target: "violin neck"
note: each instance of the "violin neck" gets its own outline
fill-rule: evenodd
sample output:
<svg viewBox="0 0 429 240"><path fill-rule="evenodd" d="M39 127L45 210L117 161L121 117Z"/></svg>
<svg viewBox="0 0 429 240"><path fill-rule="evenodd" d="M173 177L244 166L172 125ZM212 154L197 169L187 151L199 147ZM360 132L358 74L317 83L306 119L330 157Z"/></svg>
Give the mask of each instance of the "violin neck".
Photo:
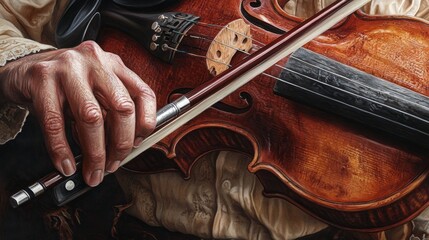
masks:
<svg viewBox="0 0 429 240"><path fill-rule="evenodd" d="M301 48L290 57L273 90L277 94L319 109L330 112L397 136L423 147L428 148L429 136L429 98L413 91L353 68L306 49Z"/></svg>

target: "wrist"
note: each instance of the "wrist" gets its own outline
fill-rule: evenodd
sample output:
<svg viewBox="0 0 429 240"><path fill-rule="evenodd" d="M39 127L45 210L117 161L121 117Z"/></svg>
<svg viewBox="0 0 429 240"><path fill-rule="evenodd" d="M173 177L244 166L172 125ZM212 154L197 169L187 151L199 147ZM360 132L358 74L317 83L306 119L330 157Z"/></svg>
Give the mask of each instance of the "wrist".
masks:
<svg viewBox="0 0 429 240"><path fill-rule="evenodd" d="M0 67L0 105L11 104L18 105L22 103L23 102L17 102L20 98L19 94L16 93L17 88L15 81L16 80L21 77L15 76L17 75L10 73L14 71L14 68L19 67L20 64L16 64L18 60L8 63L4 66Z"/></svg>
<svg viewBox="0 0 429 240"><path fill-rule="evenodd" d="M23 89L28 78L25 73L29 70L29 65L28 63L34 55L30 55L10 62L0 68L0 104L8 104L6 103L17 105L27 105L29 100L25 93Z"/></svg>

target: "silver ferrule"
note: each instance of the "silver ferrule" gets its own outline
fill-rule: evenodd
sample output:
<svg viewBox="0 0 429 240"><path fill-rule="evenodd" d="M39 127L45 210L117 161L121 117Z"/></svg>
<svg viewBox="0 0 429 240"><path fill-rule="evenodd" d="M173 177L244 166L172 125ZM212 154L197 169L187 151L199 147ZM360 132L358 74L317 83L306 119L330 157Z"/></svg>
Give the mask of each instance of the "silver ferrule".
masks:
<svg viewBox="0 0 429 240"><path fill-rule="evenodd" d="M157 120L157 127L158 127L177 116L186 109L190 106L190 102L188 98L184 96L183 96L178 99L168 104L159 110L157 113L156 122Z"/></svg>
<svg viewBox="0 0 429 240"><path fill-rule="evenodd" d="M16 193L10 197L10 202L12 206L13 207L15 208L30 200L30 195L24 190L20 190L20 191Z"/></svg>
<svg viewBox="0 0 429 240"><path fill-rule="evenodd" d="M32 192L35 195L33 196L38 196L43 193L45 189L44 189L43 185L38 182L34 183L33 185L29 186L29 188Z"/></svg>
<svg viewBox="0 0 429 240"><path fill-rule="evenodd" d="M44 192L45 190L42 184L38 182L37 182L32 185L28 187L28 189L19 191L10 197L10 201L11 205L15 208L30 200L32 197L30 196L38 196ZM27 192L30 191L32 192Z"/></svg>

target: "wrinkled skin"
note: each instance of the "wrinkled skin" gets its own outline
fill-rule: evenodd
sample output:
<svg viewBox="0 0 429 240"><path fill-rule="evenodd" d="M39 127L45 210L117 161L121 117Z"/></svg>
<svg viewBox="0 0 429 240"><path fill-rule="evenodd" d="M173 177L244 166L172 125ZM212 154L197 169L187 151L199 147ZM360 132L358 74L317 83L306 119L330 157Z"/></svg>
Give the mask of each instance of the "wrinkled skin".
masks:
<svg viewBox="0 0 429 240"><path fill-rule="evenodd" d="M111 172L116 171L121 161L129 154L133 147L140 144L143 139L154 129L156 122L156 102L154 93L142 79L124 65L122 61L117 55L103 51L95 42L87 41L74 48L48 51L28 56L9 63L4 67L0 68L0 101L10 102L28 106L38 118L43 130L48 151L56 168L67 177L76 171L75 161L66 138L64 123L66 118L70 117L74 122L76 137L81 146L83 158L83 174L86 183L91 186L96 186L103 180L104 171Z"/></svg>

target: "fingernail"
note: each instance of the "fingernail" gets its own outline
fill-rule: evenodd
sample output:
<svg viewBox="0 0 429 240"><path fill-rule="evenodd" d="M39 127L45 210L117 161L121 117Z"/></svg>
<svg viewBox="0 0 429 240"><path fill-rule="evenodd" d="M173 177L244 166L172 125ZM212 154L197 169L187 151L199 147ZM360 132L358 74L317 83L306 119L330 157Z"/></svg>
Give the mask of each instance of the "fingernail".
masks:
<svg viewBox="0 0 429 240"><path fill-rule="evenodd" d="M88 185L91 185L89 186L94 187L101 183L101 182L103 178L103 174L102 170L96 170L92 172L90 177Z"/></svg>
<svg viewBox="0 0 429 240"><path fill-rule="evenodd" d="M115 172L119 167L121 162L119 161L115 161L111 163L108 166L106 171L110 173Z"/></svg>
<svg viewBox="0 0 429 240"><path fill-rule="evenodd" d="M72 162L68 159L64 159L66 160L63 160L61 164L63 173L65 176L69 176L75 173L76 169L74 164L72 164Z"/></svg>
<svg viewBox="0 0 429 240"><path fill-rule="evenodd" d="M137 137L134 142L134 147L136 147L140 146L140 145L144 139L145 138L139 137Z"/></svg>

